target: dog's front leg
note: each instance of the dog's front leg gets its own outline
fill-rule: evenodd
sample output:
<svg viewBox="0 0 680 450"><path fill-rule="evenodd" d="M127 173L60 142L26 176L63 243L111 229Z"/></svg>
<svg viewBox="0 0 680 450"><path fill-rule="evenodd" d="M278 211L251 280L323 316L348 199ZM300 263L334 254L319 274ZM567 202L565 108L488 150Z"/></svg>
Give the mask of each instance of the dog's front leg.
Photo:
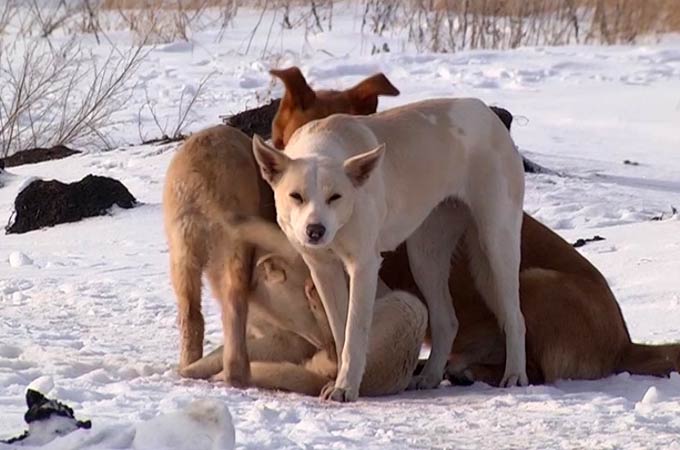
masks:
<svg viewBox="0 0 680 450"><path fill-rule="evenodd" d="M337 379L333 385L328 385L321 393L322 398L343 402L353 401L358 398L360 386L365 368L370 329L377 287L380 258L377 254L374 258L368 258L358 261L347 261L346 266L350 281L349 311L345 333L346 339L341 355L342 364L339 366Z"/></svg>
<svg viewBox="0 0 680 450"><path fill-rule="evenodd" d="M324 255L308 254L303 254L303 259L310 269L311 276L325 310L335 345L337 357L338 369L342 366L341 353L345 343L345 325L347 321L349 298L349 293L342 263L337 258Z"/></svg>

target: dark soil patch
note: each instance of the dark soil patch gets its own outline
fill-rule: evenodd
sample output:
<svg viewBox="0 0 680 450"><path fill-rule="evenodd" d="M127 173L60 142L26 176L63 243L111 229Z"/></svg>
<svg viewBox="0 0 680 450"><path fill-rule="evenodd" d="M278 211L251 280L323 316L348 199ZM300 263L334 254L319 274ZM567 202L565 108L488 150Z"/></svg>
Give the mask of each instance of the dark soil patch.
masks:
<svg viewBox="0 0 680 450"><path fill-rule="evenodd" d="M10 156L0 159L0 168L5 167L13 167L28 164L32 164L46 161L62 159L82 152L74 150L62 145L58 145L50 148L33 148L17 152Z"/></svg>
<svg viewBox="0 0 680 450"><path fill-rule="evenodd" d="M526 173L538 174L541 173L547 174L548 173L554 173L553 171L542 166L528 159L522 155L524 171ZM494 106L490 106L490 108L499 118L510 132L511 126L514 118L511 112L506 109L499 107Z"/></svg>
<svg viewBox="0 0 680 450"><path fill-rule="evenodd" d="M528 159L522 155L524 170L525 173L540 174L555 174L555 171L546 168Z"/></svg>
<svg viewBox="0 0 680 450"><path fill-rule="evenodd" d="M231 116L222 117L224 124L237 128L252 138L255 133L265 139L271 138L271 128L274 117L278 109L280 103L280 99L274 99L267 104L257 108L247 110Z"/></svg>
<svg viewBox="0 0 680 450"><path fill-rule="evenodd" d="M506 109L499 107L494 106L490 106L490 108L499 118L503 123L509 132L511 130L511 126L513 121L513 115Z"/></svg>
<svg viewBox="0 0 680 450"><path fill-rule="evenodd" d="M89 175L77 182L68 184L55 180L35 180L19 193L15 201L14 220L6 228L6 233L23 233L45 227L49 227L62 223L75 222L87 217L103 215L114 205L127 209L136 206L136 199L120 181L107 177Z"/></svg>
<svg viewBox="0 0 680 450"><path fill-rule="evenodd" d="M590 242L602 241L606 239L598 235L593 236L595 237L589 238L581 238L577 239L577 241L572 244L573 247L578 248L583 246Z"/></svg>

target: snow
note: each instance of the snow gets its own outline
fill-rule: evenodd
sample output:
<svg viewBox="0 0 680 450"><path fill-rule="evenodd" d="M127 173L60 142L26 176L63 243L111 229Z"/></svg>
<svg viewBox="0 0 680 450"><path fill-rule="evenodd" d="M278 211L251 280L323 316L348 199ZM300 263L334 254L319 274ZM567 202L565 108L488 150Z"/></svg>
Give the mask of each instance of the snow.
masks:
<svg viewBox="0 0 680 450"><path fill-rule="evenodd" d="M50 443L46 448L187 448L231 448L233 435L236 449L353 448L371 449L450 448L555 448L680 449L680 375L662 379L622 374L597 381L561 381L551 386L497 389L481 384L402 394L391 398L363 399L352 405L335 405L296 395L229 388L222 385L180 379L175 371L179 351L175 303L170 285L160 203L164 172L177 145L123 146L159 134L147 110L138 117L147 91L159 117L173 128L181 95L197 90L201 80L211 75L193 111L190 131L218 122L219 114L235 113L283 90L266 72L271 65L299 64L314 86L330 88L346 87L377 71L383 71L403 95L380 100L381 109L437 96L475 96L516 114L513 136L523 153L556 174L527 175L526 210L570 240L600 235L606 239L579 248L604 274L617 297L633 339L645 343L680 342L680 222L670 208L680 206L680 38L642 46L527 47L511 51L470 51L453 54L416 54L408 50L371 56L352 19L338 10L333 31L305 37L297 30L277 37L278 56L264 50L266 32L256 35L248 54L244 53L257 13L240 13L222 42L216 42L217 29L194 33L191 42L168 43L153 48L133 81L137 91L112 118L107 134L122 146L111 151L90 150L67 159L7 169L0 192L0 218L9 219L16 194L33 177L74 181L90 173L119 178L143 204L132 210L115 209L110 215L20 235L0 235L0 437L14 436L23 431L24 393L29 384L73 407L78 419L92 419L92 430L80 430ZM218 307L205 291L206 348L220 344L221 336ZM108 51L84 39L97 55ZM111 37L125 42L128 36L112 33ZM622 164L627 159L640 165Z"/></svg>
<svg viewBox="0 0 680 450"><path fill-rule="evenodd" d="M33 261L27 256L25 254L18 251L10 253L8 259L9 265L14 268L31 265L33 264Z"/></svg>

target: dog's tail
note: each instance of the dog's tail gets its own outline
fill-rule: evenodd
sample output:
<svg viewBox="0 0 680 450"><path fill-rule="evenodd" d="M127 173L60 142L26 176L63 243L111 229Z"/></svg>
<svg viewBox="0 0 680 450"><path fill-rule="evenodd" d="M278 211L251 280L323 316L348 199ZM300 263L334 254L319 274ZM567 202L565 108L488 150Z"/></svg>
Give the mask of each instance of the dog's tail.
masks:
<svg viewBox="0 0 680 450"><path fill-rule="evenodd" d="M180 370L180 374L182 377L196 379L209 379L213 376L221 372L223 368L223 346L219 346L209 354Z"/></svg>
<svg viewBox="0 0 680 450"><path fill-rule="evenodd" d="M276 254L290 261L295 261L300 257L299 254L290 243L281 229L275 224L256 216L237 216L229 219L229 227L234 237L249 243L260 248L265 251Z"/></svg>
<svg viewBox="0 0 680 450"><path fill-rule="evenodd" d="M313 396L318 396L323 388L331 379L310 370L302 366L287 362L252 362L250 367L251 369L251 384L256 387L265 389L286 391Z"/></svg>
<svg viewBox="0 0 680 450"><path fill-rule="evenodd" d="M626 371L632 374L659 376L669 376L671 372L680 370L680 344L650 345L631 343L623 353L616 372L621 372Z"/></svg>
<svg viewBox="0 0 680 450"><path fill-rule="evenodd" d="M255 387L272 390L279 390L298 393L313 396L318 396L323 388L331 379L300 365L287 362L272 362L254 361L250 363L251 375L250 384ZM208 355L186 367L180 371L181 376L188 378L201 379L209 379L222 371L222 345Z"/></svg>

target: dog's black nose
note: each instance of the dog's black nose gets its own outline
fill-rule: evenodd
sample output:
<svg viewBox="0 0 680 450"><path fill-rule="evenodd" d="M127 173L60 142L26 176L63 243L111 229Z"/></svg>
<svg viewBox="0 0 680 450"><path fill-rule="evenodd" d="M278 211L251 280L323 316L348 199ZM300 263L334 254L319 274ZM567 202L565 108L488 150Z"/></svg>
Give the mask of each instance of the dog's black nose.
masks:
<svg viewBox="0 0 680 450"><path fill-rule="evenodd" d="M324 225L318 223L314 224L308 224L306 228L306 233L309 238L311 242L317 242L324 236L326 229Z"/></svg>

